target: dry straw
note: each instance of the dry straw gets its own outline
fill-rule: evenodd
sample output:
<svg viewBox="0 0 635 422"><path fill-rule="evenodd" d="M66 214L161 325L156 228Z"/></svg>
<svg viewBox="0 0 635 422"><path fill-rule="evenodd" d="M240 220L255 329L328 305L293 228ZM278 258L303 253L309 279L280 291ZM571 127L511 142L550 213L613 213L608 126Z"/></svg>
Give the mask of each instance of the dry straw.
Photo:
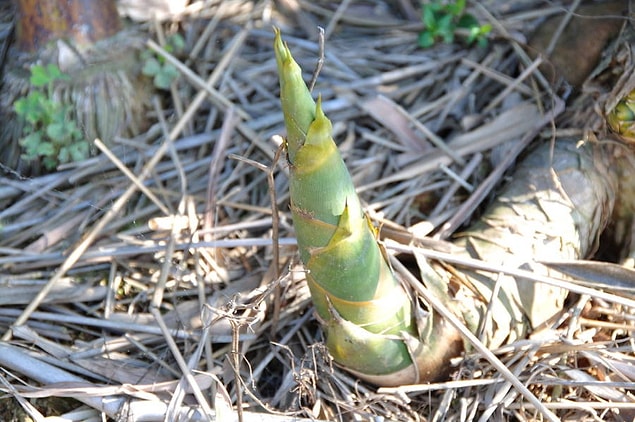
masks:
<svg viewBox="0 0 635 422"><path fill-rule="evenodd" d="M155 124L136 139L121 139L94 158L60 168L58 172L33 178L4 167L0 182L0 376L0 409L16 404L37 421L49 415L30 404L30 398L72 397L66 420L101 420L102 415L127 420L208 420L207 411L218 420L374 420L631 420L635 412L635 356L632 336L635 317L632 290L611 291L610 286L541 278L529 271L460 257L451 241L460 229L477 218L530 144L546 143L564 133L581 139L593 110L564 108L564 102L540 71L541 58L531 59L525 52L525 40L543 18L564 12L561 2L488 3L471 9L479 19L492 23L495 32L487 49L440 44L426 51L416 47L421 24L410 2L259 2L195 1L149 33L153 39L165 39L165 32L180 29L190 50L175 58L153 40L147 46L178 68L181 75L168 95L158 99L151 114ZM324 64L313 92L321 94L324 111L334 123L334 134L367 210L381 228L390 250L405 261L424 256L460 279L462 271L483 271L545 281L572 291L562 311L526 338L518 338L484 354L475 347L453 362L453 379L434 384L379 389L356 379L331 363L314 317L291 226L285 160L274 160L284 126L277 93L278 76L272 48L274 24L284 30L285 38L303 68L313 70L320 52L317 26L327 27ZM613 156L630 157L630 152L616 147Z"/></svg>

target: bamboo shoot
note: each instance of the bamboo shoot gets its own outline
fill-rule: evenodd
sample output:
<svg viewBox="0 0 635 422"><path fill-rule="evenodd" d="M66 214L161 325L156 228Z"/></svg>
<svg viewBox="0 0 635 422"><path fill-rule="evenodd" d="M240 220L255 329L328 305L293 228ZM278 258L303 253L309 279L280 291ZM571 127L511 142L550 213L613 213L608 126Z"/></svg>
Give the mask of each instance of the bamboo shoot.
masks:
<svg viewBox="0 0 635 422"><path fill-rule="evenodd" d="M301 70L276 30L275 53L280 76L281 100L287 131L286 145L290 171L290 204L302 261L307 269L307 280L319 318L325 329L327 346L336 363L362 378L379 385L395 385L426 381L438 378L443 372L439 368L447 368L448 359L458 353L462 345L459 336L442 321L430 314L422 321L416 320L412 297L392 271L377 241L374 229L363 211L349 173L331 136L331 124L322 111L320 98L315 102L302 78ZM442 337L441 332L453 334ZM436 344L443 341L443 348Z"/></svg>

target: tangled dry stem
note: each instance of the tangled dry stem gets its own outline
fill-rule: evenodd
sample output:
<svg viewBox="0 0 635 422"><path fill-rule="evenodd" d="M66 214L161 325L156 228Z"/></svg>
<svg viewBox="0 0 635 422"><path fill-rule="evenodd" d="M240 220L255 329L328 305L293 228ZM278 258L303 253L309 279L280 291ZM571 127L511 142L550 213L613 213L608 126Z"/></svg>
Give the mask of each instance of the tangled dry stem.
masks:
<svg viewBox="0 0 635 422"><path fill-rule="evenodd" d="M496 35L487 50L442 44L424 52L415 45L421 25L409 2L242 2L196 2L163 24L146 28L154 39L164 39L164 32L177 30L185 35L189 48L183 56L173 58L152 41L147 45L177 65L182 74L169 93L155 103L153 127L136 139L120 139L113 148L100 147L103 154L34 179L6 168L0 184L0 310L2 403L17 402L35 419L44 412L31 404L34 397L74 397L68 419L98 419L102 409L114 419L153 418L175 420L205 420L204 413L213 407L219 421L240 409L244 418L352 420L538 420L551 413L562 420L628 420L635 413L632 288L607 296L594 288L572 295L558 322L492 353L539 402L541 410L518 391L481 352L469 353L456 361L451 381L381 390L359 382L331 364L314 319L290 225L285 165L275 159L283 124L277 96L277 77L271 48L273 23L281 29L303 68L313 69L319 51L317 26L326 27L326 59L315 89L334 124L334 131L370 215L390 238L407 245L414 236L431 252L449 251L446 241L477 212L527 145L564 132L582 137L584 126L559 126L555 114L561 101L538 69L541 59L529 59L519 38L530 33L543 17L563 11L558 3L527 2L517 8L473 6L476 16L493 24Z"/></svg>

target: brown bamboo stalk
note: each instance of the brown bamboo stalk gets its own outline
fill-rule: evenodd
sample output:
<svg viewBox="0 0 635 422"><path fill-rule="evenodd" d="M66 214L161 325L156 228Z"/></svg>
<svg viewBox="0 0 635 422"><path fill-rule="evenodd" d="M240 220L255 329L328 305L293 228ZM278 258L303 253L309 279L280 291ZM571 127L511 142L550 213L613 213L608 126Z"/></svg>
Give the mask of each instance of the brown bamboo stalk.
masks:
<svg viewBox="0 0 635 422"><path fill-rule="evenodd" d="M151 80L141 75L142 61L140 53L144 47L144 37L132 27L124 28L114 0L14 0L16 10L15 41L8 49L2 77L3 94L0 98L0 119L6 123L0 131L0 142L6 146L0 153L0 163L19 172L37 174L42 171L42 160L50 160L43 165L49 170L58 163L68 161L68 151L61 155L57 149L47 157L24 153L25 128L35 132L48 130L41 121L36 123L42 127L29 128L23 119L15 114L14 103L40 89L31 85L29 74L35 65L57 67L66 78L54 81L48 88L47 96L62 107L68 107L67 119L70 128L74 124L80 131L84 139L73 141L75 150L80 149L85 156L97 151L91 144L96 137L108 144L117 136L134 136L147 127L145 115L151 93Z"/></svg>
<svg viewBox="0 0 635 422"><path fill-rule="evenodd" d="M17 0L16 42L20 50L30 52L36 51L52 41L59 39L69 39L78 45L90 44L115 35L122 27L121 21L118 14L115 1L111 0Z"/></svg>

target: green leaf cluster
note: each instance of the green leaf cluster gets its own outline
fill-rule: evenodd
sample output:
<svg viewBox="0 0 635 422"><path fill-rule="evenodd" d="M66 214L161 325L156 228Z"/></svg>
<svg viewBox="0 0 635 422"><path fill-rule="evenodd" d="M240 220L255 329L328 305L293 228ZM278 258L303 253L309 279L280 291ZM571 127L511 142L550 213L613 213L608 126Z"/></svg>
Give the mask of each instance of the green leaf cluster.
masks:
<svg viewBox="0 0 635 422"><path fill-rule="evenodd" d="M45 167L50 170L55 168L59 164L82 160L88 158L90 150L88 142L82 138L82 134L72 116L72 107L55 101L53 91L55 82L69 80L69 76L62 73L58 66L51 64L45 65L35 65L30 70L31 75L29 80L32 88L28 95L17 100L12 107L18 116L24 120L23 136L19 141L23 151L22 157L26 160L34 160L40 158Z"/></svg>
<svg viewBox="0 0 635 422"><path fill-rule="evenodd" d="M426 28L419 34L419 45L424 48L431 47L439 41L450 44L454 41L457 29L466 29L468 33L466 40L469 46L475 42L479 45L483 47L487 45L487 36L491 31L492 28L490 24L479 24L478 20L472 15L465 12L466 0L456 0L448 3L443 0L433 0L423 4L422 11L422 20Z"/></svg>
<svg viewBox="0 0 635 422"><path fill-rule="evenodd" d="M155 87L159 89L168 90L173 82L179 74L178 70L173 64L166 62L164 58L155 54L152 51L148 50L142 53L142 58L144 62L142 73L147 76L153 78L153 83ZM186 42L180 34L174 34L169 37L164 48L168 53L177 53L183 51Z"/></svg>

